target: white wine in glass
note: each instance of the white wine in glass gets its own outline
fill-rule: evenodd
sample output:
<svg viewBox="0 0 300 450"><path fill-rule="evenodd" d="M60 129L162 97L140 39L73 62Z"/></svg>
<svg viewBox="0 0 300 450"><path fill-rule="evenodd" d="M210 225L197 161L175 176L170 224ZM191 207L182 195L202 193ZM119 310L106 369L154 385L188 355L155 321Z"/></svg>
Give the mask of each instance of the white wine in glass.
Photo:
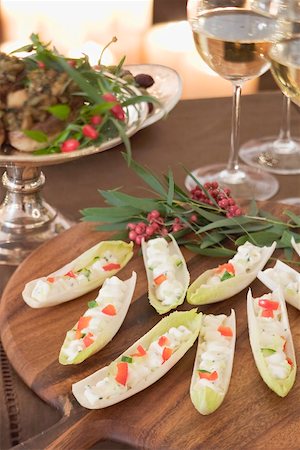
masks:
<svg viewBox="0 0 300 450"><path fill-rule="evenodd" d="M215 7L221 3L214 0L189 0L187 5L188 17L193 33L196 47L203 60L217 73L222 77L232 82L234 89L231 141L231 151L227 165L217 164L197 169L192 173L202 183L215 180L222 185L230 188L234 196L245 198L254 198L260 200L265 200L272 197L278 191L278 182L274 177L258 169L239 165L238 159L239 143L239 125L241 88L244 82L259 76L269 69L270 65L267 54L277 30L277 24L275 20L264 16L243 7L236 7L237 0L225 0L221 2L222 7ZM186 184L188 188L192 188L192 180L188 177Z"/></svg>
<svg viewBox="0 0 300 450"><path fill-rule="evenodd" d="M245 163L255 167L259 167L269 172L283 175L300 174L300 137L291 136L290 117L291 110L289 97L283 96L283 103L280 130L278 136L270 136L252 139L241 146L239 156ZM300 2L297 0L250 0L251 9L254 11L276 19L280 23L281 33L277 33L280 40L282 35L291 37L294 32L295 24L299 22L300 14Z"/></svg>

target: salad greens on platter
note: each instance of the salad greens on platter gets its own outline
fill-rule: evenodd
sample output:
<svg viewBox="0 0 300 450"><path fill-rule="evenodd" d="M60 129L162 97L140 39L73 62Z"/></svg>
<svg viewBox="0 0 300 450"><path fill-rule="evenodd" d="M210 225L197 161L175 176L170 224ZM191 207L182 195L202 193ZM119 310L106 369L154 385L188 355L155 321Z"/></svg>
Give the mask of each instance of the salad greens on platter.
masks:
<svg viewBox="0 0 300 450"><path fill-rule="evenodd" d="M152 103L160 103L153 97L148 95L146 89L155 82L148 74L140 74L134 77L129 71L123 68L124 56L117 66L105 66L101 64L102 50L97 67L91 67L87 54L77 59L64 57L54 48L50 48L50 43L43 43L37 34L31 34L31 43L7 55L0 52L0 66L3 73L0 78L1 89L0 102L0 147L3 142L21 151L30 151L36 155L40 155L74 151L91 145L98 146L110 139L120 136L130 156L130 142L126 133L129 116L128 107L139 109L138 103L148 104L150 109ZM21 58L14 55L22 52L28 52L28 56ZM118 39L114 38L105 48Z"/></svg>
<svg viewBox="0 0 300 450"><path fill-rule="evenodd" d="M128 238L139 245L145 240L153 237L162 236L172 233L179 244L184 246L191 251L200 255L218 257L232 257L236 252L236 248L247 241L257 246L270 246L275 240L277 249L283 249L285 257L282 261L300 265L299 261L294 260L295 253L292 242L300 242L300 216L287 209L283 211L282 217L277 217L266 210L259 207L256 202L252 201L246 212L242 211L231 197L229 190L220 188L215 182L203 186L190 174L194 179L196 187L192 192L187 192L177 185L171 170L161 178L147 168L132 160L130 167L151 190L151 197L138 197L126 194L119 188L105 191L99 190L100 195L109 206L103 207L92 207L81 210L82 220L90 222L102 223L95 228L100 231L116 231L113 238ZM128 156L123 154L124 158L128 161Z"/></svg>

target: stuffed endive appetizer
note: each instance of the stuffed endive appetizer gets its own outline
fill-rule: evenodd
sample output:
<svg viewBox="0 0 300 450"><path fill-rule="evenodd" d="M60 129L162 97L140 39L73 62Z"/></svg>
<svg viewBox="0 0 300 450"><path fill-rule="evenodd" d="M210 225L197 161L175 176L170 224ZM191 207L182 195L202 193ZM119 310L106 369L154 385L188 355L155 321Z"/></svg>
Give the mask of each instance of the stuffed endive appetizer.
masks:
<svg viewBox="0 0 300 450"><path fill-rule="evenodd" d="M269 268L265 270L258 273L257 278L263 283L271 290L281 289L284 297L287 302L299 310L300 310L300 274L289 266L279 260L278 260L273 268Z"/></svg>
<svg viewBox="0 0 300 450"><path fill-rule="evenodd" d="M143 256L148 282L148 295L150 303L156 310L159 314L163 314L183 303L190 279L188 270L184 258L174 237L169 234L170 242L163 238L156 238L142 243L142 248Z"/></svg>
<svg viewBox="0 0 300 450"><path fill-rule="evenodd" d="M224 300L237 294L245 288L256 278L257 274L265 265L274 251L276 246L276 241L269 247L259 247L247 242L238 248L234 257L225 264L223 264L214 269L207 270L192 283L187 292L187 300L190 304L197 305L201 305L208 304Z"/></svg>
<svg viewBox="0 0 300 450"><path fill-rule="evenodd" d="M73 328L67 332L66 337L60 352L59 361L63 365L80 363L103 348L115 335L121 326L124 320L131 302L135 287L136 281L136 273L133 272L131 278L123 282L115 276L106 279L96 299L88 303L89 308L79 319Z"/></svg>
<svg viewBox="0 0 300 450"><path fill-rule="evenodd" d="M81 296L102 285L105 280L114 275L122 268L126 265L133 255L132 247L133 243L126 243L122 241L104 241L97 244L60 269L46 276L33 280L26 284L22 294L25 302L30 306L34 308L41 308L60 304Z"/></svg>
<svg viewBox="0 0 300 450"><path fill-rule="evenodd" d="M84 379L72 385L72 392L81 405L90 409L99 409L115 404L135 394L151 385L168 372L190 348L198 337L202 319L202 314L197 314L197 309L184 312L174 312L163 319L108 366L101 369Z"/></svg>
<svg viewBox="0 0 300 450"><path fill-rule="evenodd" d="M297 244L294 238L295 237L292 237L291 242L293 247L298 255L300 256L300 242L298 243Z"/></svg>
<svg viewBox="0 0 300 450"><path fill-rule="evenodd" d="M249 336L252 350L256 365L261 376L270 389L282 397L286 396L294 384L296 373L296 364L294 348L288 318L285 301L280 290L275 291L258 298L252 298L251 288L249 290L247 300L247 305Z"/></svg>
<svg viewBox="0 0 300 450"><path fill-rule="evenodd" d="M201 414L206 415L213 413L222 403L229 387L233 363L236 337L236 323L234 310L232 310L230 316L222 315L204 315L199 337L198 346L190 388L190 393L191 399L195 407Z"/></svg>

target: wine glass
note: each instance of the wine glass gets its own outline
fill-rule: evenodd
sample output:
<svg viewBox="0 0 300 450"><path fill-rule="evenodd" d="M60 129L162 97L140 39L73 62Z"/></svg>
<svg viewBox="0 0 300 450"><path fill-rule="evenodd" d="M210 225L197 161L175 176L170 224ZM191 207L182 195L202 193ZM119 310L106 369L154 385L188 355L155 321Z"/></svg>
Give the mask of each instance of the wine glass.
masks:
<svg viewBox="0 0 300 450"><path fill-rule="evenodd" d="M297 105L300 106L300 33L294 36L277 42L270 48L269 55L271 63L271 68L272 74L279 87L285 96L286 96ZM298 205L300 204L300 197L294 197L282 200L283 203ZM298 189L295 193L299 193L299 188Z"/></svg>
<svg viewBox="0 0 300 450"><path fill-rule="evenodd" d="M240 99L242 86L245 81L258 77L269 69L270 64L266 56L277 29L277 23L274 19L250 10L248 2L237 0L188 0L187 7L188 19L192 29L195 43L199 54L208 65L218 74L232 83L234 89L232 118L231 149L227 165L217 164L199 168L191 173L202 183L209 181L216 180L222 185L230 188L233 196L246 199L253 198L260 200L265 200L272 197L278 191L278 181L271 175L260 169L246 166L240 166L238 159L239 140ZM193 183L190 176L186 181L187 188L191 188Z"/></svg>
<svg viewBox="0 0 300 450"><path fill-rule="evenodd" d="M254 139L242 145L239 154L240 158L246 163L255 167L260 167L269 172L285 175L288 174L300 174L300 139L295 137L291 138L290 125L290 99L283 95L283 102L281 124L280 130L278 136L270 136L258 139ZM251 7L254 11L281 20L286 29L290 28L288 32L292 33L292 27L289 27L289 23L295 21L297 13L295 7L298 2L291 0L251 0Z"/></svg>

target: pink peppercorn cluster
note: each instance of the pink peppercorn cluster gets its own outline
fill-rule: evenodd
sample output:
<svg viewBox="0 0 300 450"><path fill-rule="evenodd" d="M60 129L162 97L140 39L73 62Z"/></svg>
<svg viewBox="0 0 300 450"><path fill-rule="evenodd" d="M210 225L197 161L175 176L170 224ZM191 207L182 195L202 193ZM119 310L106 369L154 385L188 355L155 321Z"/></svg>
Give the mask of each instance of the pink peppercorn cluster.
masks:
<svg viewBox="0 0 300 450"><path fill-rule="evenodd" d="M96 127L101 124L103 119L101 115L93 115L90 119L90 123L82 126L82 132L83 136L92 140L96 140L99 136L99 132ZM125 121L126 117L125 113L121 105L118 101L115 95L110 93L106 93L101 96L107 102L115 103L110 110L112 114L116 119L121 121ZM62 153L72 152L76 150L80 145L80 140L73 138L69 138L62 143L60 147Z"/></svg>
<svg viewBox="0 0 300 450"><path fill-rule="evenodd" d="M209 182L204 184L204 188L216 202L220 208L226 211L226 217L230 218L242 215L242 211L230 194L230 189L226 188L221 188L217 182ZM196 185L190 192L192 199L196 200L202 203L205 203L210 205L214 205L213 201L212 201L200 187L201 186Z"/></svg>
<svg viewBox="0 0 300 450"><path fill-rule="evenodd" d="M128 223L127 227L129 231L129 239L136 243L137 245L141 245L143 239L146 241L154 236L165 236L169 233L173 232L177 232L185 228L185 224L181 220L180 218L174 218L171 224L167 226L164 219L157 210L152 210L147 216L147 222ZM198 216L192 215L190 219L192 221L196 221Z"/></svg>

